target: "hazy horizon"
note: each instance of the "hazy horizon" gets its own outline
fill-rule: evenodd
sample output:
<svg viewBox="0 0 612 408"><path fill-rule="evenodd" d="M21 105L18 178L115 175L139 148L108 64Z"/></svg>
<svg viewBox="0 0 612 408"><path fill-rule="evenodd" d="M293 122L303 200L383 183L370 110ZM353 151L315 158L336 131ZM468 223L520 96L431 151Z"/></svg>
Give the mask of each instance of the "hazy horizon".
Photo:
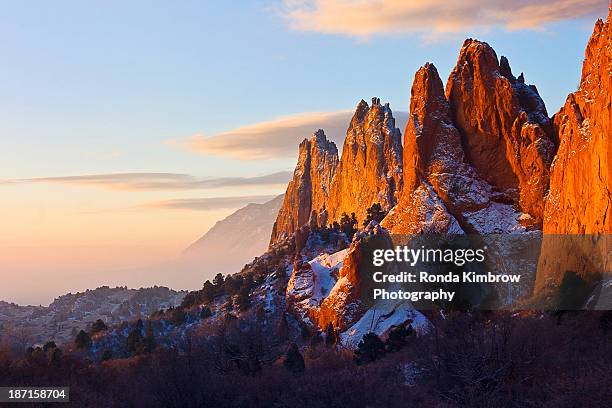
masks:
<svg viewBox="0 0 612 408"><path fill-rule="evenodd" d="M173 274L170 262L218 221L250 202L262 202L284 191L295 163L298 142L320 127L339 144L357 101L377 96L391 104L403 132L413 74L426 61L435 63L444 81L455 63L464 38L473 37L489 42L499 55L506 55L516 76L524 71L526 82L537 86L551 117L578 84L585 48L596 18L607 15L608 1L568 1L556 9L554 2L522 1L523 10L509 10L502 1L453 5L453 13L441 13L445 3L380 0L387 8L372 10L372 1L346 9L342 0L292 1L251 1L236 3L95 2L90 4L68 1L38 4L36 8L20 3L6 3L0 50L5 57L0 80L3 90L0 106L1 215L0 248L0 300L29 304L47 304L58 295L103 285L136 287L198 281Z"/></svg>

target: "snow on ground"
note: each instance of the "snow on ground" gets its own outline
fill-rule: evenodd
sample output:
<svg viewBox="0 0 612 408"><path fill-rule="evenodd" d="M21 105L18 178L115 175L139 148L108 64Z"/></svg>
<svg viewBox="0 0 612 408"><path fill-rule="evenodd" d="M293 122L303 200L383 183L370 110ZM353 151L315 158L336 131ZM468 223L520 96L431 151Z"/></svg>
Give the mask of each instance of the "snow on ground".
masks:
<svg viewBox="0 0 612 408"><path fill-rule="evenodd" d="M479 233L484 234L509 233L521 233L526 231L524 227L520 224L519 219L522 213L518 212L510 205L494 202L487 207L475 212L467 212L463 213L466 219Z"/></svg>
<svg viewBox="0 0 612 408"><path fill-rule="evenodd" d="M359 342L366 333L373 332L380 336L388 331L391 327L399 325L410 319L412 320L412 326L418 334L428 332L430 323L425 316L413 308L409 301L384 301L378 303L372 308L367 311L354 325L341 334L341 340L343 345L350 348L356 348Z"/></svg>
<svg viewBox="0 0 612 408"><path fill-rule="evenodd" d="M348 248L331 254L323 253L308 262L310 268L302 268L292 273L288 286L287 295L297 301L296 305L304 311L309 308L316 307L327 297L336 283L336 278L334 272L342 267L344 259L348 251Z"/></svg>
<svg viewBox="0 0 612 408"><path fill-rule="evenodd" d="M335 284L335 279L332 275L333 271L342 267L345 256L348 252L348 248L332 254L321 254L309 262L314 273L314 281L312 299L318 303L324 299Z"/></svg>

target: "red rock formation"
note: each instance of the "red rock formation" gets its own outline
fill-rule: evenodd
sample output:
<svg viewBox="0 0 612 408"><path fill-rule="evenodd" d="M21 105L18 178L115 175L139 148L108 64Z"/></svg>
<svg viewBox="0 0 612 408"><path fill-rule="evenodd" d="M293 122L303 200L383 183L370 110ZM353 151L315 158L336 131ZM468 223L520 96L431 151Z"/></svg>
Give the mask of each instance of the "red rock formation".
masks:
<svg viewBox="0 0 612 408"><path fill-rule="evenodd" d="M404 189L400 202L383 221L383 226L398 234L436 233L489 232L513 232L524 229L519 223L520 213L507 203L504 196L494 191L492 187L480 177L468 161L463 149L460 132L453 122L449 104L445 96L443 86L436 69L432 64L427 64L416 73L411 93L410 114L405 133L404 146Z"/></svg>
<svg viewBox="0 0 612 408"><path fill-rule="evenodd" d="M612 46L610 20L609 15L607 21L598 20L586 49L580 85L577 91L569 95L564 106L554 117L554 124L560 138L560 145L551 169L550 189L545 206L543 229L545 233L534 292L540 293L550 285L558 285L566 271L573 271L586 280L598 279L601 273L609 272L612 265L612 218L611 178L612 96ZM588 238L578 235L560 236L551 234L594 234Z"/></svg>
<svg viewBox="0 0 612 408"><path fill-rule="evenodd" d="M367 309L361 300L362 280L366 269L371 263L372 248L388 248L392 246L391 238L386 230L373 221L364 230L357 232L352 243L349 248L338 274L338 279L328 295L318 308L313 308L308 311L310 319L315 322L321 330L325 330L330 322L336 330L342 331L357 321Z"/></svg>
<svg viewBox="0 0 612 408"><path fill-rule="evenodd" d="M605 23L600 20L596 23L594 31L586 49L579 89L568 96L565 104L554 117L554 125L559 134L560 146L551 171L550 192L547 199L544 223L544 232L554 234L579 234L612 233L611 180L612 94L612 43L609 17Z"/></svg>
<svg viewBox="0 0 612 408"><path fill-rule="evenodd" d="M402 151L400 130L395 127L395 120L388 104L381 105L379 98L373 98L371 107L363 100L359 103L349 126L343 148L341 160L333 180L327 208L330 216L330 220L339 220L343 211L348 214L355 212L359 223L365 218L367 208L378 201L384 208L389 209L397 203L397 193L402 189Z"/></svg>
<svg viewBox="0 0 612 408"><path fill-rule="evenodd" d="M298 161L293 177L287 188L282 206L273 227L270 243L271 245L290 236L300 227L309 223L313 211L317 219L312 222L326 224L327 222L324 210L332 179L336 171L338 163L338 151L336 145L332 142L327 140L323 130L317 130L310 139L306 139L300 143Z"/></svg>
<svg viewBox="0 0 612 408"><path fill-rule="evenodd" d="M552 129L544 104L533 85L525 85L523 75L515 79L505 56L499 62L493 49L486 43L468 38L463 45L458 61L447 82L446 93L450 104L453 122L461 133L466 158L484 180L501 192L524 213L534 218L536 224L541 225L544 198L549 184L548 170L555 152Z"/></svg>

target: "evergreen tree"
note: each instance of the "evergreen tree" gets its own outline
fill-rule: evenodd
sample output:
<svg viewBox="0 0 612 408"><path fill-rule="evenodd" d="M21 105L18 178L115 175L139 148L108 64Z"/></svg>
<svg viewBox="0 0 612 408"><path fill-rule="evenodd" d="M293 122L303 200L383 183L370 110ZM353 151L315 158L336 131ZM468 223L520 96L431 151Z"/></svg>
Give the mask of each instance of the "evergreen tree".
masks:
<svg viewBox="0 0 612 408"><path fill-rule="evenodd" d="M385 347L386 351L391 352L398 351L407 345L408 339L414 332L412 326L410 325L411 321L392 328L389 332L387 340L385 342Z"/></svg>
<svg viewBox="0 0 612 408"><path fill-rule="evenodd" d="M106 361L112 359L112 351L109 349L104 349L101 356L101 361Z"/></svg>
<svg viewBox="0 0 612 408"><path fill-rule="evenodd" d="M92 325L91 329L91 333L94 334L98 333L99 332L107 330L107 326L106 325L101 319L97 319Z"/></svg>
<svg viewBox="0 0 612 408"><path fill-rule="evenodd" d="M75 339L75 343L78 349L88 349L90 348L92 343L91 338L84 330L80 330Z"/></svg>
<svg viewBox="0 0 612 408"><path fill-rule="evenodd" d="M61 349L57 347L53 347L47 351L47 355L49 363L56 365L60 363L62 357L62 353Z"/></svg>
<svg viewBox="0 0 612 408"><path fill-rule="evenodd" d="M223 293L224 285L224 279L223 274L219 273L214 277L213 282L213 284L218 294L222 294Z"/></svg>
<svg viewBox="0 0 612 408"><path fill-rule="evenodd" d="M347 237L351 241L354 234L355 234L358 223L356 218L355 213L352 213L350 217L345 211L341 216L339 224L334 223L334 227L338 227Z"/></svg>
<svg viewBox="0 0 612 408"><path fill-rule="evenodd" d="M236 298L236 305L240 311L244 311L248 309L250 306L251 301L250 300L250 291L248 287L244 286L243 286L238 294Z"/></svg>
<svg viewBox="0 0 612 408"><path fill-rule="evenodd" d="M357 348L354 353L354 361L359 365L364 364L375 361L384 355L385 351L385 346L381 339L380 339L375 333L371 332L364 335L362 339L359 343Z"/></svg>
<svg viewBox="0 0 612 408"><path fill-rule="evenodd" d="M256 284L255 280L251 274L250 274L243 276L242 286L247 288L250 290L254 288Z"/></svg>
<svg viewBox="0 0 612 408"><path fill-rule="evenodd" d="M325 344L327 347L331 347L335 345L338 341L337 334L336 330L334 328L332 323L331 322L327 325L326 329Z"/></svg>
<svg viewBox="0 0 612 408"><path fill-rule="evenodd" d="M203 303L207 303L211 302L214 298L215 294L215 286L209 281L211 280L207 280L204 284L201 291L201 300Z"/></svg>
<svg viewBox="0 0 612 408"><path fill-rule="evenodd" d="M353 211L351 214L350 220L353 226L355 232L355 228L357 227L358 223L356 216L356 215Z"/></svg>
<svg viewBox="0 0 612 408"><path fill-rule="evenodd" d="M233 277L232 275L228 275L225 280L224 285L223 283L224 289L224 293L230 296L234 295L240 291L242 284L242 277Z"/></svg>
<svg viewBox="0 0 612 408"><path fill-rule="evenodd" d="M182 308L180 307L176 307L172 312L170 316L170 321L173 325L178 326L183 324L186 320L186 314Z"/></svg>
<svg viewBox="0 0 612 408"><path fill-rule="evenodd" d="M312 348L315 348L323 342L323 340L319 331L314 332L311 337L308 345Z"/></svg>
<svg viewBox="0 0 612 408"><path fill-rule="evenodd" d="M210 308L208 307L203 307L200 312L200 317L201 319L205 319L210 317L212 316L212 312Z"/></svg>
<svg viewBox="0 0 612 408"><path fill-rule="evenodd" d="M58 347L54 341L49 341L45 343L43 347L43 351L46 352L50 350L50 349L54 349Z"/></svg>
<svg viewBox="0 0 612 408"><path fill-rule="evenodd" d="M142 341L141 347L138 347L142 353L150 353L154 351L157 346L151 321L147 321L147 327L145 332L145 336Z"/></svg>
<svg viewBox="0 0 612 408"><path fill-rule="evenodd" d="M387 212L383 210L382 206L379 203L375 203L367 209L366 213L366 217L363 223L363 227L367 227L370 222L373 221L380 223L384 218L387 214Z"/></svg>
<svg viewBox="0 0 612 408"><path fill-rule="evenodd" d="M303 358L296 344L292 343L289 347L285 355L283 363L284 367L288 370L293 373L302 373L305 369L305 363Z"/></svg>
<svg viewBox="0 0 612 408"><path fill-rule="evenodd" d="M128 335L127 339L126 346L127 351L131 353L136 354L141 350L143 337L141 331L138 327L135 327Z"/></svg>

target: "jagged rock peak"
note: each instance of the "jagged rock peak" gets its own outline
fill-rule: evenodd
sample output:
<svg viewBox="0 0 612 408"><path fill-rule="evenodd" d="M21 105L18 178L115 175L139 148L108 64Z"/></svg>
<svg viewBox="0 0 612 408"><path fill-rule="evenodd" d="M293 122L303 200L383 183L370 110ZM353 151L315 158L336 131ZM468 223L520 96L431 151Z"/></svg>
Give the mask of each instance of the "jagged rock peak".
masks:
<svg viewBox="0 0 612 408"><path fill-rule="evenodd" d="M314 132L310 139L310 143L320 149L331 152L331 153L335 152L337 155L338 151L336 144L332 141L328 140L325 134L323 129L319 129Z"/></svg>
<svg viewBox="0 0 612 408"><path fill-rule="evenodd" d="M512 82L514 82L516 79L512 73L511 67L510 67L508 59L504 56L501 56L500 61L500 72L501 74Z"/></svg>
<svg viewBox="0 0 612 408"><path fill-rule="evenodd" d="M318 129L309 139L304 139L300 144L299 149L298 162L294 171L294 175L287 188L283 204L278 214L271 236L270 245L290 236L305 224L314 224L318 225L327 223L327 214L325 208L332 180L335 174L338 163L338 149L334 142L328 140L322 129Z"/></svg>
<svg viewBox="0 0 612 408"><path fill-rule="evenodd" d="M593 33L586 48L579 89L566 98L566 103L554 117L554 124L559 136L560 146L551 171L551 181L550 192L547 198L544 225L544 233L569 234L583 233L590 234L612 232L611 199L611 148L612 120L611 116L612 96L612 37L609 14L606 22L600 19L596 22Z"/></svg>
<svg viewBox="0 0 612 408"><path fill-rule="evenodd" d="M434 65L427 63L416 72L412 87L409 119L406 126L404 142L404 189L399 203L385 219L382 225L399 234L440 233L459 233L478 230L469 223L469 212L482 210L488 205L488 186L479 179L475 172L466 162L461 143L461 136L452 122L449 104L445 97L442 82Z"/></svg>
<svg viewBox="0 0 612 408"><path fill-rule="evenodd" d="M427 63L416 72L411 91L410 113L404 134L404 143L403 161L405 194L411 194L418 184L425 176L427 164L434 149L439 143L439 139L442 135L444 128L440 128L445 124L450 124L450 110L445 97L443 85L436 68L433 64Z"/></svg>
<svg viewBox="0 0 612 408"><path fill-rule="evenodd" d="M506 196L505 200L535 219L536 224L541 224L543 213L543 201L548 189L549 168L556 149L552 125L543 102L534 86L524 84L524 77L514 78L508 60L504 56L499 62L495 51L487 43L468 38L462 47L457 64L449 76L445 92L451 108L453 122L461 133L466 157L482 178Z"/></svg>
<svg viewBox="0 0 612 408"><path fill-rule="evenodd" d="M612 151L611 147L612 127L612 31L610 24L611 9L606 22L598 20L586 48L579 88L576 92L569 94L563 107L554 117L554 126L559 135L560 145L551 169L550 190L546 200L544 216L544 235L535 285L535 294L544 293L548 287L559 285L566 271L572 271L589 283L602 279L601 274L610 271L610 234L612 230L612 206L611 169ZM592 234L589 238L578 234Z"/></svg>
<svg viewBox="0 0 612 408"><path fill-rule="evenodd" d="M348 214L355 212L359 222L365 217L366 211L372 204L377 203L388 209L394 206L397 200L397 195L402 187L402 156L401 133L395 126L395 120L391 109L388 103L382 104L379 98L373 97L371 107L363 100L359 101L347 131L339 166L333 181L328 206L330 220L338 220L344 211Z"/></svg>

